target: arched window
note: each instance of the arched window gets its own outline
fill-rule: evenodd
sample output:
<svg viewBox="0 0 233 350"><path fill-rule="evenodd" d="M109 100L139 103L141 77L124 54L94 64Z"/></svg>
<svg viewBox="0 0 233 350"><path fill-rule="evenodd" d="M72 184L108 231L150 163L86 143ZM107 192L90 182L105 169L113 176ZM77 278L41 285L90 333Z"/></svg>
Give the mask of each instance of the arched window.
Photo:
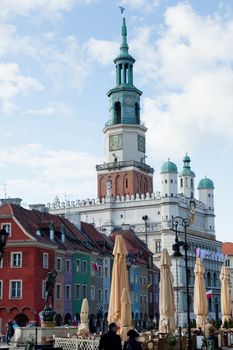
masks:
<svg viewBox="0 0 233 350"><path fill-rule="evenodd" d="M128 177L127 179L126 177L125 182L126 189L128 189Z"/></svg>
<svg viewBox="0 0 233 350"><path fill-rule="evenodd" d="M216 272L214 272L213 279L213 283L214 287L217 287L217 276Z"/></svg>
<svg viewBox="0 0 233 350"><path fill-rule="evenodd" d="M180 182L180 187L183 188L183 179L181 177Z"/></svg>
<svg viewBox="0 0 233 350"><path fill-rule="evenodd" d="M140 113L139 104L137 103L135 103L135 109L136 123L139 124L140 124Z"/></svg>
<svg viewBox="0 0 233 350"><path fill-rule="evenodd" d="M191 177L191 188L193 188L193 179Z"/></svg>
<svg viewBox="0 0 233 350"><path fill-rule="evenodd" d="M191 271L192 270L188 269L188 283L191 287L192 284L192 280Z"/></svg>
<svg viewBox="0 0 233 350"><path fill-rule="evenodd" d="M121 104L120 102L116 102L114 106L114 118L115 124L120 124L121 122Z"/></svg>
<svg viewBox="0 0 233 350"><path fill-rule="evenodd" d="M210 287L211 287L211 274L209 271L207 274L207 286Z"/></svg>

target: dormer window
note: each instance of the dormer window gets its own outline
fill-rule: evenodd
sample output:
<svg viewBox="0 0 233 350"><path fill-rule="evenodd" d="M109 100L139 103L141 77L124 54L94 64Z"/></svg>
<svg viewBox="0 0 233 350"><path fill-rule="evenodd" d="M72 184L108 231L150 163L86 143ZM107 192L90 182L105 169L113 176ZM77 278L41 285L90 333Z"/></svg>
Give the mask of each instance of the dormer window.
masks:
<svg viewBox="0 0 233 350"><path fill-rule="evenodd" d="M39 229L36 231L36 235L38 236L41 236L41 233Z"/></svg>
<svg viewBox="0 0 233 350"><path fill-rule="evenodd" d="M61 240L64 244L65 240L65 234L63 232L61 235Z"/></svg>
<svg viewBox="0 0 233 350"><path fill-rule="evenodd" d="M51 227L50 232L50 240L54 240L54 231Z"/></svg>

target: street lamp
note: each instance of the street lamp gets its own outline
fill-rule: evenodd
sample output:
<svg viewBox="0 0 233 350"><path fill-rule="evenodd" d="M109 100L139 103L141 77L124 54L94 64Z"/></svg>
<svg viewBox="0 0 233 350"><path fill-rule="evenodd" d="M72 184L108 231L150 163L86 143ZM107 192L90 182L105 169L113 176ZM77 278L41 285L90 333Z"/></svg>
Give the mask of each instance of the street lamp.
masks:
<svg viewBox="0 0 233 350"><path fill-rule="evenodd" d="M142 215L142 220L144 221L145 225L145 239L146 243L145 241L146 245L148 243L147 236L147 225L148 215L144 215L143 217Z"/></svg>
<svg viewBox="0 0 233 350"><path fill-rule="evenodd" d="M4 254L4 249L6 245L6 244L9 234L5 229L6 228L2 228L0 231L0 263L2 259Z"/></svg>
<svg viewBox="0 0 233 350"><path fill-rule="evenodd" d="M187 227L189 227L191 223L189 218L183 218L179 216L172 218L172 231L174 231L176 235L175 238L175 243L172 248L173 248L174 253L173 254L174 257L180 257L183 255L180 251L180 247L184 247L183 248L185 252L185 263L186 281L186 285L187 305L187 325L188 329L187 346L187 350L191 350L192 349L192 345L190 319L190 306L189 285L188 264L188 257L187 252L189 248L189 246L187 242ZM178 237L178 233L184 233L184 243L183 241L179 241ZM179 231L178 228L180 226L184 227L184 231Z"/></svg>

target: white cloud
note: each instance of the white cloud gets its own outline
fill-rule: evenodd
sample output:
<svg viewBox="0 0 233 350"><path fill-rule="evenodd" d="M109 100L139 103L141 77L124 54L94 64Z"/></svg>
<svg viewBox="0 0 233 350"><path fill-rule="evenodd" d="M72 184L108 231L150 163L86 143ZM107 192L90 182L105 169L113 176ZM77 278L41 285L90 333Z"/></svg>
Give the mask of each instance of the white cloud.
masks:
<svg viewBox="0 0 233 350"><path fill-rule="evenodd" d="M42 15L47 17L53 14L53 20L55 16L56 17L60 17L62 12L66 11L70 11L75 5L80 4L90 4L97 1L95 0L1 0L1 8L0 17L5 18L10 18L14 15L27 16L34 13L36 15Z"/></svg>
<svg viewBox="0 0 233 350"><path fill-rule="evenodd" d="M39 116L51 116L56 115L56 116L60 114L64 116L69 115L73 112L72 111L71 107L67 106L63 104L52 102L46 106L42 108L37 109L33 109L24 111L22 111L22 114L25 114Z"/></svg>
<svg viewBox="0 0 233 350"><path fill-rule="evenodd" d="M133 10L137 10L138 9L143 10L143 12L151 12L160 5L160 0L121 0L120 4L123 6L129 7L133 9Z"/></svg>
<svg viewBox="0 0 233 350"><path fill-rule="evenodd" d="M87 52L90 59L95 60L100 64L105 64L112 63L114 57L116 57L118 53L119 49L119 43L110 41L98 40L94 38L91 38L86 44Z"/></svg>
<svg viewBox="0 0 233 350"><path fill-rule="evenodd" d="M0 150L2 174L9 167L13 167L17 168L17 175L11 173L7 181L7 191L9 196L24 196L23 201L32 201L34 197L39 201L44 201L52 198L56 195L61 195L65 192L71 193L82 199L91 194L96 193L96 183L92 181L96 174L94 165L99 161L93 156L85 153L66 150L61 150L47 149L43 146L39 144L26 144L19 147L12 147L7 150Z"/></svg>
<svg viewBox="0 0 233 350"><path fill-rule="evenodd" d="M1 108L3 112L10 112L14 107L12 102L12 98L19 94L27 94L31 89L36 90L42 90L43 88L42 84L36 79L20 74L20 70L18 65L14 63L4 64L6 63L0 63L0 94Z"/></svg>
<svg viewBox="0 0 233 350"><path fill-rule="evenodd" d="M137 60L135 69L137 81L150 89L150 95L143 102L144 109L142 117L149 127L148 136L148 150L156 158L163 159L168 156L181 156L184 152L193 150L203 146L204 141L214 144L216 135L222 137L230 142L233 136L233 54L231 48L231 39L233 35L233 20L224 18L217 14L205 16L198 15L189 5L182 3L176 6L170 7L165 12L165 26L159 34L159 39L155 39L154 31L156 27L141 27L130 46Z"/></svg>

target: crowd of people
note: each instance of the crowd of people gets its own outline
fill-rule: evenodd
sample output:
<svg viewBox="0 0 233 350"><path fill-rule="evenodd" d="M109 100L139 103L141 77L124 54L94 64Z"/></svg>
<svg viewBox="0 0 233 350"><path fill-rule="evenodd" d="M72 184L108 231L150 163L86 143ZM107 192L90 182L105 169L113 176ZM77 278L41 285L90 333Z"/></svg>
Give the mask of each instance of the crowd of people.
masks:
<svg viewBox="0 0 233 350"><path fill-rule="evenodd" d="M99 350L110 350L108 349L115 350L122 350L122 345L120 336L117 334L118 328L118 326L114 323L110 323L109 325L109 329L107 333L101 336L99 344ZM127 334L128 338L127 341L124 342L123 346L123 350L142 350L141 343L136 339L140 336L139 335L135 330L131 329L132 330L129 330Z"/></svg>

